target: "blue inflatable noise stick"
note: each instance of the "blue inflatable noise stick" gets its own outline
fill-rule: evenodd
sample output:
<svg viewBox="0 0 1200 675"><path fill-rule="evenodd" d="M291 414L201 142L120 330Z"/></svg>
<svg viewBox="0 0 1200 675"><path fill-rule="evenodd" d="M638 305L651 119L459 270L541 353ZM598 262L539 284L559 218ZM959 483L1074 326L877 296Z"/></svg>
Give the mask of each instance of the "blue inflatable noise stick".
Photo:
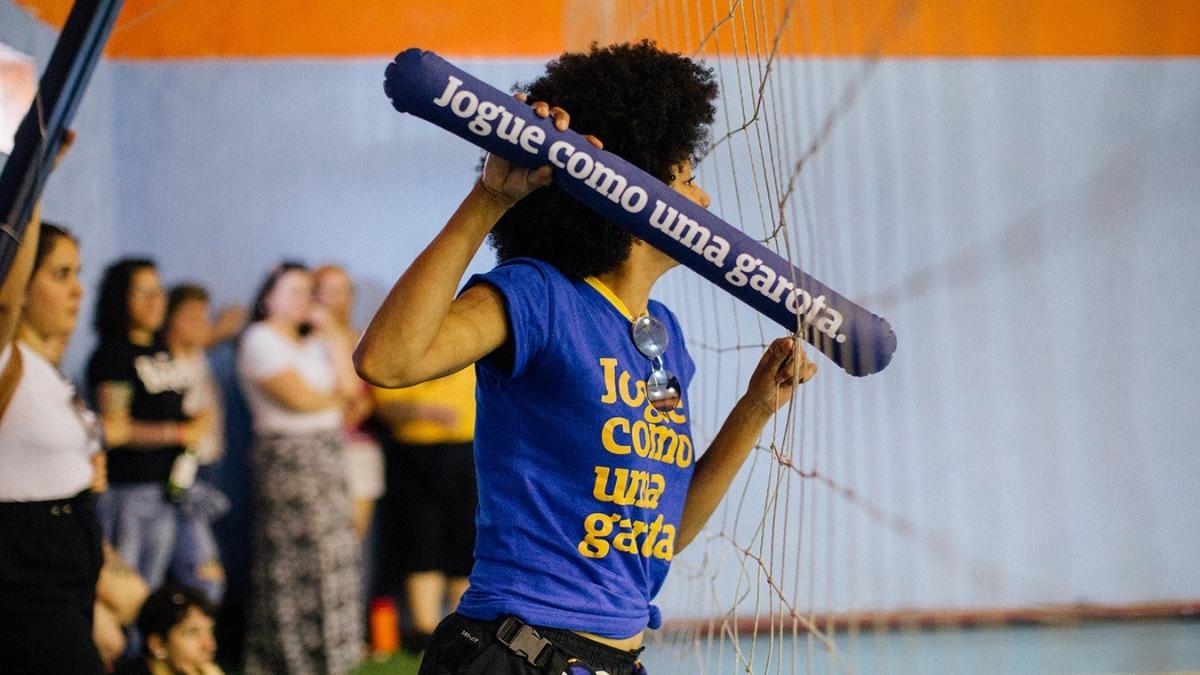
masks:
<svg viewBox="0 0 1200 675"><path fill-rule="evenodd" d="M846 299L755 240L615 154L594 147L577 132L555 130L552 120L539 118L530 107L465 72L435 54L415 48L400 53L386 69L384 90L397 110L417 116L519 166L530 168L551 164L558 187L611 222L643 240L720 287L790 331L794 331L851 375L864 376L881 371L890 361L896 347L896 337L887 321Z"/></svg>

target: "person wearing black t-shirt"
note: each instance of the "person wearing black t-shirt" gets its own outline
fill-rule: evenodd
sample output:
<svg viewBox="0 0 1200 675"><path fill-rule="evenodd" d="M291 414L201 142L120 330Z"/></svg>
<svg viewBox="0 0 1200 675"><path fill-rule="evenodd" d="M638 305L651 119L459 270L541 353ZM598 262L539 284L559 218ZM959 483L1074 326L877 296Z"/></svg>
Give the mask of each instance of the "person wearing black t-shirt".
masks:
<svg viewBox="0 0 1200 675"><path fill-rule="evenodd" d="M109 491L99 500L98 513L104 532L120 555L138 570L151 588L163 584L175 544L178 505L168 497L167 486L175 462L206 433L211 422L206 413L191 417L184 413L183 400L188 390L195 385L193 371L174 362L169 351L154 339L165 318L165 295L153 262L145 259L123 259L107 267L102 279L94 319L100 341L87 366L88 386L105 420L124 420L130 429L126 443L109 447L108 460Z"/></svg>

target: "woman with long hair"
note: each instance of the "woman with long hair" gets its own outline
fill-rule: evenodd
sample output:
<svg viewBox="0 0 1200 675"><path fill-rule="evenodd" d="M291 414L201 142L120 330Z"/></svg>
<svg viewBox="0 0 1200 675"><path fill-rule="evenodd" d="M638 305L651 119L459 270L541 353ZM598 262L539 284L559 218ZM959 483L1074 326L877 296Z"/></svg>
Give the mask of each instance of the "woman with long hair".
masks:
<svg viewBox="0 0 1200 675"><path fill-rule="evenodd" d="M130 433L123 439L107 438L109 490L99 500L98 513L106 537L123 559L136 568L151 588L160 586L165 580L175 548L179 509L187 494L171 487L188 450L196 446L213 425L211 416L203 411L191 416L184 409L183 400L196 384L193 373L174 358L158 337L165 317L166 299L155 264L149 259L125 258L110 265L102 276L93 322L100 340L87 365L88 386L106 424L127 424Z"/></svg>
<svg viewBox="0 0 1200 675"><path fill-rule="evenodd" d="M240 338L237 357L239 379L253 418L255 441L251 457L255 512L253 530L252 593L248 625L246 668L247 673L345 673L357 666L362 654L363 634L358 567L359 549L352 527L342 452L343 412L348 401L358 394L361 384L354 371L344 334L330 326L325 314L313 310L314 275L301 263L280 263L265 279L252 306L251 323Z"/></svg>
<svg viewBox="0 0 1200 675"><path fill-rule="evenodd" d="M42 226L36 212L13 263L0 288L0 636L0 666L7 672L102 673L103 668L92 637L96 585L103 558L92 488L103 488L98 422L54 364L74 329L83 291L79 278L79 249L75 240L60 227ZM114 425L107 433L118 438L126 431ZM16 341L19 316L21 339Z"/></svg>

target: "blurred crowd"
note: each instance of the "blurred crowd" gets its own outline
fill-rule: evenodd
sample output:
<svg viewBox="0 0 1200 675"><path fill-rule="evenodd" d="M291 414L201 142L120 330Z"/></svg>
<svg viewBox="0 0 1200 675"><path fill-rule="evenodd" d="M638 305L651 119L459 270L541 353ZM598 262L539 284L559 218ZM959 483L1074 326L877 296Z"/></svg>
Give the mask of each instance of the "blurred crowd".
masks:
<svg viewBox="0 0 1200 675"><path fill-rule="evenodd" d="M471 567L476 493L473 463L474 372L470 369L404 390L373 389L356 376L350 356L359 337L351 323L355 287L345 268L286 261L269 270L247 306L214 307L203 283L163 284L161 272L151 258L123 258L106 265L97 289L83 289L79 241L67 228L34 220L0 292L0 372L0 632L0 660L22 672L218 673L216 629L225 602L244 606L244 645L220 659L250 673L347 673L369 655L402 647L416 652L465 590ZM248 411L252 427L246 507L224 494L230 397ZM234 599L229 594L218 524L224 517L249 522L249 591ZM58 369L83 304L91 301L96 342L81 382L75 383ZM222 388L209 359L218 347L234 352L237 389Z"/></svg>

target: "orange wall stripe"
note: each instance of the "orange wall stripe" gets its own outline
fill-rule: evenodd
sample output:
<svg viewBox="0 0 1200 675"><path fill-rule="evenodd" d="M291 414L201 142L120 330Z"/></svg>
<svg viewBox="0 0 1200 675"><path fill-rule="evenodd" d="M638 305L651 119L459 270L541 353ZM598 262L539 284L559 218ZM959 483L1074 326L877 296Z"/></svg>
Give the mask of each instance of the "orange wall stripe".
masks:
<svg viewBox="0 0 1200 675"><path fill-rule="evenodd" d="M1149 57L1200 56L1200 0L755 0L530 0L505 4L466 0L357 0L351 3L322 0L127 0L107 49L109 57L132 59L235 57L385 57L414 45L452 56L495 57L548 57L567 49L580 49L593 39L603 43L652 35L665 47L692 53L707 35L702 53L764 55L774 49L783 55L878 55L904 57ZM16 0L17 4L53 26L62 26L72 0Z"/></svg>

